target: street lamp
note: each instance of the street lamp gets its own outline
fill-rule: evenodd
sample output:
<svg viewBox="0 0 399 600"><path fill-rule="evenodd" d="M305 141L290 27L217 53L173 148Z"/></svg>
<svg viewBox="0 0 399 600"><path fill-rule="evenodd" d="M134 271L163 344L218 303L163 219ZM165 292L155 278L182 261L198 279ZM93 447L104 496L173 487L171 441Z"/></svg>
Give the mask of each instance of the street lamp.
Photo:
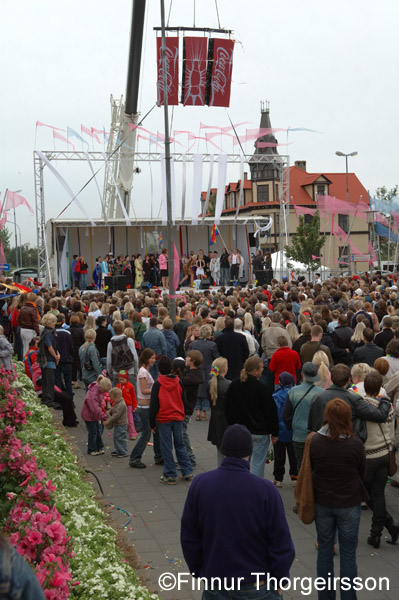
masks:
<svg viewBox="0 0 399 600"><path fill-rule="evenodd" d="M346 161L346 195L347 203L349 203L349 192L348 173L348 157L352 157L357 155L359 153L356 151L346 154L340 151L336 151L335 155L345 157Z"/></svg>

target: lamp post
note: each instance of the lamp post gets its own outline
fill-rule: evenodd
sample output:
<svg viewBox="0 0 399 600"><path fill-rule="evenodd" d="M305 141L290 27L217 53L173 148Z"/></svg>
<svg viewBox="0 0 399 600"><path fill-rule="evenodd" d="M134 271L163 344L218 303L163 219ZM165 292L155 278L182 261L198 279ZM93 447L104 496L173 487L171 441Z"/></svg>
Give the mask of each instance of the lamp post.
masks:
<svg viewBox="0 0 399 600"><path fill-rule="evenodd" d="M349 203L349 188L348 169L348 157L352 157L357 155L359 153L356 151L347 154L340 151L336 151L336 155L338 156L345 157L346 167L346 198L348 205ZM357 270L357 266L355 261L355 274ZM347 240L349 239L349 235L350 231L349 229ZM349 261L348 260L350 266L350 259Z"/></svg>

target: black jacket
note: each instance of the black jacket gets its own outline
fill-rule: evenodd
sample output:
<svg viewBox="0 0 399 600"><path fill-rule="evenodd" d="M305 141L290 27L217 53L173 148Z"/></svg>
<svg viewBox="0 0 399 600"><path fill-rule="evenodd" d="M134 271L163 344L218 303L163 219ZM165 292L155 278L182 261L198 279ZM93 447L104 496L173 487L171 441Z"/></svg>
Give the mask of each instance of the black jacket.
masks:
<svg viewBox="0 0 399 600"><path fill-rule="evenodd" d="M79 352L79 348L85 343L83 328L79 325L70 325L69 331L72 337L73 342L74 346L74 361L76 361L80 364Z"/></svg>
<svg viewBox="0 0 399 600"><path fill-rule="evenodd" d="M231 382L223 377L217 376L217 398L216 403L214 406L210 396L209 385L208 386L208 396L211 407L211 414L209 424L208 435L207 440L213 444L220 448L224 433L228 425L225 414L225 409L226 395Z"/></svg>
<svg viewBox="0 0 399 600"><path fill-rule="evenodd" d="M188 321L184 319L180 319L175 325L173 329L179 339L180 343L181 344L177 347L176 354L177 357L185 357L184 344L187 330L190 325Z"/></svg>
<svg viewBox="0 0 399 600"><path fill-rule="evenodd" d="M383 349L384 353L385 353L386 349L386 347L391 340L393 339L394 335L392 329L386 328L376 335L374 339L374 343L378 346Z"/></svg>
<svg viewBox="0 0 399 600"><path fill-rule="evenodd" d="M372 368L376 359L384 356L384 350L376 345L373 341L370 343L366 343L361 347L356 349L353 355L353 363L367 363Z"/></svg>
<svg viewBox="0 0 399 600"><path fill-rule="evenodd" d="M352 419L354 426L354 432L363 440L367 439L367 432L366 425L364 421L383 422L387 419L390 407L390 402L386 399L382 399L378 408L369 405L365 402L362 397L336 385L332 385L331 387L323 391L313 398L309 413L308 422L308 431L318 431L323 423L325 407L329 401L336 398L340 398L346 401L352 409ZM360 423L355 423L356 419L364 420Z"/></svg>
<svg viewBox="0 0 399 600"><path fill-rule="evenodd" d="M197 402L198 394L198 389L200 385L204 382L204 375L201 367L196 369L188 369L186 373L182 376L180 380L184 391L186 400L185 405L185 414L189 416L193 414L195 406Z"/></svg>
<svg viewBox="0 0 399 600"><path fill-rule="evenodd" d="M107 327L101 326L96 329L96 335L95 344L99 352L100 358L107 358L107 351L108 343L111 339L112 333Z"/></svg>
<svg viewBox="0 0 399 600"><path fill-rule="evenodd" d="M237 424L245 425L249 430L251 434L258 435L265 435L269 434L278 437L279 425L277 407L271 394L268 393L267 388L252 375L248 375L247 381L242 382L238 379L232 382L227 391L226 397L225 412L226 418L228 425Z"/></svg>
<svg viewBox="0 0 399 600"><path fill-rule="evenodd" d="M70 331L63 328L56 328L57 338L57 349L60 354L60 363L72 363L74 358L74 346L72 337Z"/></svg>
<svg viewBox="0 0 399 600"><path fill-rule="evenodd" d="M350 339L353 335L353 331L350 327L346 326L337 326L331 335L332 340L337 348L342 349L350 348ZM351 352L346 355L348 356L344 356L338 361L349 366L352 362Z"/></svg>
<svg viewBox="0 0 399 600"><path fill-rule="evenodd" d="M220 336L218 336L215 341L218 349L221 356L227 359L228 363L228 371L225 378L232 380L239 378L242 367L249 355L249 350L247 341L245 336L229 328L225 328Z"/></svg>

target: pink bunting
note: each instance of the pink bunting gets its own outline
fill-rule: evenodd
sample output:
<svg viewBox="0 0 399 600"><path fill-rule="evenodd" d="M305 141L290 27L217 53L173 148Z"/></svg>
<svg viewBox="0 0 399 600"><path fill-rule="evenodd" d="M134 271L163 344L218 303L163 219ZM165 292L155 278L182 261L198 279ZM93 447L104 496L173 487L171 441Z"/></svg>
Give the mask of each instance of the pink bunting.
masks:
<svg viewBox="0 0 399 600"><path fill-rule="evenodd" d="M393 212L392 213L392 217L393 215L394 222L397 228L398 227L399 229L399 213Z"/></svg>
<svg viewBox="0 0 399 600"><path fill-rule="evenodd" d="M391 224L385 216L378 212L375 212L375 221L389 228L391 227Z"/></svg>
<svg viewBox="0 0 399 600"><path fill-rule="evenodd" d="M7 193L4 206L4 211L11 210L9 209L15 208L20 205L25 205L30 211L33 215L33 210L26 199L21 195L15 192L8 190Z"/></svg>
<svg viewBox="0 0 399 600"><path fill-rule="evenodd" d="M368 248L370 255L370 264L373 264L373 262L377 262L377 256L372 245L372 244L370 240L368 243Z"/></svg>
<svg viewBox="0 0 399 600"><path fill-rule="evenodd" d="M174 254L173 259L174 268L173 275L173 287L175 291L179 287L180 273L180 265L179 256L176 247L175 242L173 245L173 250Z"/></svg>
<svg viewBox="0 0 399 600"><path fill-rule="evenodd" d="M259 148L264 148L282 146L286 146L291 145L292 142L288 143L282 143L264 142L256 142L256 147Z"/></svg>
<svg viewBox="0 0 399 600"><path fill-rule="evenodd" d="M0 243L0 261L1 265L4 265L6 260L4 251L3 242L1 238ZM0 273L4 272L3 271L1 268Z"/></svg>
<svg viewBox="0 0 399 600"><path fill-rule="evenodd" d="M317 202L318 208L322 217L329 217L332 210L337 214L350 215L355 215L358 219L366 220L367 216L366 214L369 209L368 204L361 202L354 204L338 199L328 195L317 195Z"/></svg>
<svg viewBox="0 0 399 600"><path fill-rule="evenodd" d="M318 260L322 258L321 256L317 256L312 254L312 260Z"/></svg>
<svg viewBox="0 0 399 600"><path fill-rule="evenodd" d="M297 217L300 215L304 215L308 214L314 216L316 212L316 209L312 209L307 207L294 205L294 210Z"/></svg>
<svg viewBox="0 0 399 600"><path fill-rule="evenodd" d="M84 133L85 133L91 137L94 138L100 143L100 141L97 135L94 133L93 128L90 129L81 124L81 132Z"/></svg>
<svg viewBox="0 0 399 600"><path fill-rule="evenodd" d="M7 212L4 212L4 216L0 219L0 230L1 230L5 227L7 220ZM1 208L0 214L2 213L3 209Z"/></svg>
<svg viewBox="0 0 399 600"><path fill-rule="evenodd" d="M189 132L188 131L189 135L188 136L189 140L204 140L208 142L214 146L219 150L222 152L223 152L222 148L221 148L216 144L209 139L208 139L205 137L200 136L196 136L193 134Z"/></svg>
<svg viewBox="0 0 399 600"><path fill-rule="evenodd" d="M348 235L338 224L334 223L333 224L332 232L335 237L340 238L341 238L342 243L346 245L347 243L350 247L352 252L359 255L366 256L363 252L359 250L353 242L348 237Z"/></svg>
<svg viewBox="0 0 399 600"><path fill-rule="evenodd" d="M200 129L217 129L222 132L226 132L230 131L234 128L236 129L242 125L251 123L249 122L243 122L236 124L233 126L227 126L223 127L212 125L206 125L201 122L200 125Z"/></svg>
<svg viewBox="0 0 399 600"><path fill-rule="evenodd" d="M345 261L339 260L335 258L333 259L334 261L334 263L339 264L349 265L349 263Z"/></svg>

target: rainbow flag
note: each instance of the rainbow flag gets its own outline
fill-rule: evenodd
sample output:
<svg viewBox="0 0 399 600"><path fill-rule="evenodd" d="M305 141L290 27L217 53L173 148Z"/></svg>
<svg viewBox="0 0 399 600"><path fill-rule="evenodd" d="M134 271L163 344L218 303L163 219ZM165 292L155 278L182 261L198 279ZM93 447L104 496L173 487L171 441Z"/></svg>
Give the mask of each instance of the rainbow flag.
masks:
<svg viewBox="0 0 399 600"><path fill-rule="evenodd" d="M160 232L159 237L159 244L158 244L160 249L164 248L163 247L163 236L162 232Z"/></svg>
<svg viewBox="0 0 399 600"><path fill-rule="evenodd" d="M216 243L216 236L219 235L219 231L216 225L214 223L212 230L212 232L210 240L210 245L212 245Z"/></svg>

